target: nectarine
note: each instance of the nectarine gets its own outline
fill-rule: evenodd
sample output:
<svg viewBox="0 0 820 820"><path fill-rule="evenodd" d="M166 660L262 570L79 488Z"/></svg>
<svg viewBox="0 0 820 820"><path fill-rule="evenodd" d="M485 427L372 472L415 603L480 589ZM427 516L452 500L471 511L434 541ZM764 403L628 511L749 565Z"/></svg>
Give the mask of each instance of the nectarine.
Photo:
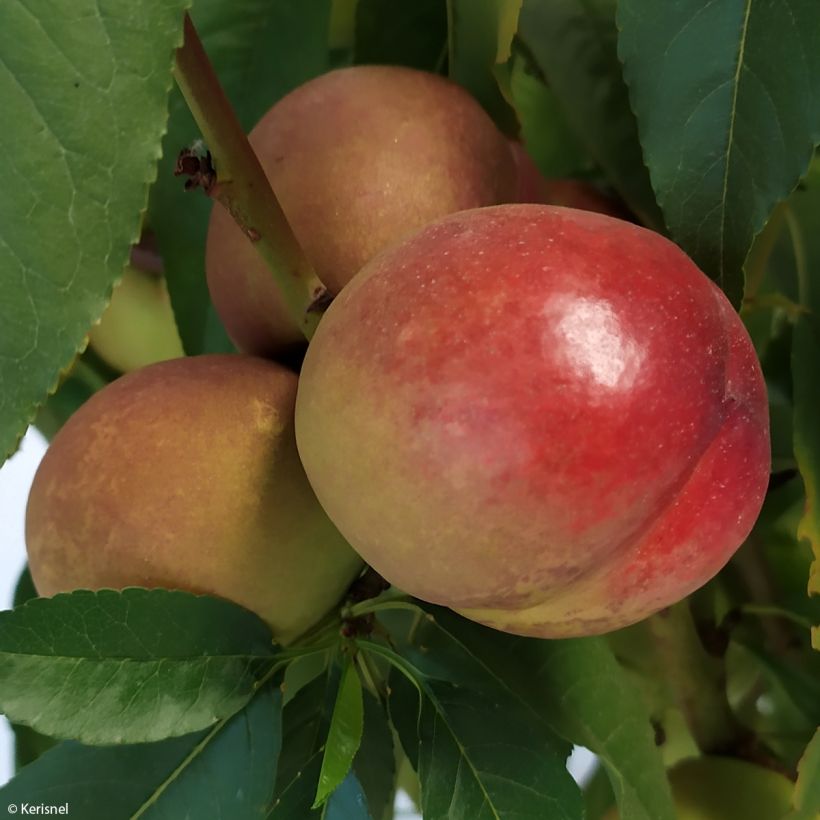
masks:
<svg viewBox="0 0 820 820"><path fill-rule="evenodd" d="M459 213L434 223L371 261L333 302L308 348L297 397L296 434L303 465L323 507L354 548L387 580L421 599L448 606L481 623L520 634L557 637L600 633L632 623L685 596L715 575L750 531L766 490L770 460L766 393L758 361L742 323L719 289L670 240L635 225L591 212L537 205L507 205Z"/></svg>
<svg viewBox="0 0 820 820"><path fill-rule="evenodd" d="M436 75L404 67L358 66L329 72L297 88L272 107L248 135L298 241L324 284L336 294L374 254L435 218L463 209L512 201L515 191L515 167L508 143L476 101L458 85ZM235 344L247 352L270 356L303 338L287 315L271 276L253 246L224 209L215 206L209 227L206 254L207 278L213 302Z"/></svg>
<svg viewBox="0 0 820 820"><path fill-rule="evenodd" d="M26 519L26 539L31 572L39 594L48 595L77 588L165 587L220 595L256 612L271 625L277 638L286 642L313 624L336 602L360 569L360 561L322 512L299 463L292 426L297 376L273 363L244 356L212 355L163 362L121 377L88 400L57 434L38 469L29 498Z"/></svg>

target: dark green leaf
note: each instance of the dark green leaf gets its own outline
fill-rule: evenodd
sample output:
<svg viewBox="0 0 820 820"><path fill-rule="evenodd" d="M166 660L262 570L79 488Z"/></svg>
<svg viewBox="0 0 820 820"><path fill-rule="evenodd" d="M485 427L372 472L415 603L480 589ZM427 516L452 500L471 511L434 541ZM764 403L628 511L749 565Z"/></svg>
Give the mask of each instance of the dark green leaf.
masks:
<svg viewBox="0 0 820 820"><path fill-rule="evenodd" d="M389 806L393 804L395 793L396 769L392 734L386 713L377 699L365 689L364 694L364 728L361 743L353 763L353 770L366 796L367 804L374 819L382 818Z"/></svg>
<svg viewBox="0 0 820 820"><path fill-rule="evenodd" d="M356 13L355 62L361 64L380 64L403 65L433 72L441 71L447 52L447 13L446 0L359 0Z"/></svg>
<svg viewBox="0 0 820 820"><path fill-rule="evenodd" d="M389 659L403 674L414 680L422 697L417 722L418 752L413 754L407 719L398 728L411 761L416 762L421 784L422 811L425 818L468 818L472 820L507 816L568 818L582 816L580 793L564 767L569 745L559 741L537 712L504 685L498 677L475 657L430 614L413 628L413 615L405 612L384 619L399 654L371 641L360 641L363 650ZM393 678L391 672L391 689L406 702L394 711L411 715L419 703L414 689Z"/></svg>
<svg viewBox="0 0 820 820"><path fill-rule="evenodd" d="M14 733L15 755L15 771L19 771L23 767L35 761L47 751L55 746L59 742L28 727L18 724L11 724Z"/></svg>
<svg viewBox="0 0 820 820"><path fill-rule="evenodd" d="M174 47L180 43L185 0L111 0L105 3L82 0L57 6L23 0L2 5L0 93L5 124L0 139L4 168L4 194L0 208L0 448L0 460L12 452L36 410L82 345L92 323L101 315L113 282L120 276L132 243L136 240L150 182L154 179L159 143L166 124Z"/></svg>
<svg viewBox="0 0 820 820"><path fill-rule="evenodd" d="M653 194L638 138L637 125L631 109L617 53L617 31L614 17L615 3L610 0L563 0L559 2L543 2L539 0L524 0L519 23L518 37L529 52L562 106L567 119L589 152L600 165L612 185L644 223L652 227L662 227L662 219Z"/></svg>
<svg viewBox="0 0 820 820"><path fill-rule="evenodd" d="M233 820L258 820L270 799L281 742L281 693L267 686L243 711L208 731L156 743L110 747L89 747L71 741L62 743L22 770L0 793L2 806L25 803L56 805L69 804L70 816L86 820L107 820L138 817L144 820L200 820L223 817Z"/></svg>
<svg viewBox="0 0 820 820"><path fill-rule="evenodd" d="M517 27L518 16L521 6L521 0L447 0L449 27L449 74L452 79L467 88L493 118L501 129L510 135L518 132L518 123L514 112L500 90L496 75L496 65L507 62L511 42Z"/></svg>
<svg viewBox="0 0 820 820"><path fill-rule="evenodd" d="M75 360L68 375L64 377L56 391L48 397L38 410L33 424L48 440L52 439L74 412L98 390L107 384L108 380L99 375L86 360L87 354Z"/></svg>
<svg viewBox="0 0 820 820"><path fill-rule="evenodd" d="M345 779L350 771L352 763L361 742L364 721L362 685L355 665L347 655L343 665L340 682L324 750L314 808L320 807Z"/></svg>
<svg viewBox="0 0 820 820"><path fill-rule="evenodd" d="M330 0L312 0L308 3L274 2L267 0L243 0L227 3L222 0L198 0L193 17L207 52L244 127L248 130L285 93L328 68L328 35ZM152 191L149 213L150 224L157 237L181 337L187 353L217 352L232 349L211 304L204 275L205 240L211 202L198 191L185 193L181 179L172 175L179 151L199 138L200 134L180 94L176 91L171 98L171 113L156 185Z"/></svg>
<svg viewBox="0 0 820 820"><path fill-rule="evenodd" d="M283 748L274 793L274 798L267 820L303 820L321 816L321 811L312 809L323 758L322 745L327 737L338 685L338 674L325 674L308 683L288 702L283 714Z"/></svg>
<svg viewBox="0 0 820 820"><path fill-rule="evenodd" d="M652 0L622 0L618 3L619 49L655 191L672 236L739 306L743 293L742 267L756 234L762 230L777 201L784 199L794 188L809 163L813 146L820 140L820 7L815 0L730 0L718 3L689 0L660 4Z"/></svg>
<svg viewBox="0 0 820 820"><path fill-rule="evenodd" d="M13 607L17 608L30 600L39 597L35 588L28 565L27 564L21 573L14 591L13 603Z"/></svg>
<svg viewBox="0 0 820 820"><path fill-rule="evenodd" d="M122 591L80 591L31 600L19 609L0 613L0 705L9 718L50 735L73 738L89 743L145 742L180 735L211 725L241 709L252 696L260 679L270 670L276 657L268 627L253 614L227 601L180 592L134 589Z"/></svg>
<svg viewBox="0 0 820 820"><path fill-rule="evenodd" d="M486 628L441 609L435 612L440 626L459 639L462 644L501 678L505 685L525 701L533 711L545 717L568 741L588 748L599 756L610 777L622 815L637 820L664 820L675 817L663 762L655 742L648 709L640 694L618 663L604 639L594 638L549 641L518 637Z"/></svg>
<svg viewBox="0 0 820 820"><path fill-rule="evenodd" d="M373 820L361 785L353 772L350 772L345 779L332 794L325 807L322 820Z"/></svg>

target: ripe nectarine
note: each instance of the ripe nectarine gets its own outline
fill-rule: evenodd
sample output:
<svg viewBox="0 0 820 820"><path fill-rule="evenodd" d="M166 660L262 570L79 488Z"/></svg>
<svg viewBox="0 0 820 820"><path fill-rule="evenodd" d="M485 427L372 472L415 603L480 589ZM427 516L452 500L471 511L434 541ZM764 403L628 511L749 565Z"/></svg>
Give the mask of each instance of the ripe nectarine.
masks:
<svg viewBox="0 0 820 820"><path fill-rule="evenodd" d="M31 572L37 589L43 596L79 588L165 587L218 595L250 608L270 624L278 640L287 641L312 625L336 602L360 569L360 561L323 513L308 484L297 455L292 424L297 376L273 363L244 356L212 355L161 362L120 378L89 399L56 435L36 474L27 507L26 538Z"/></svg>
<svg viewBox="0 0 820 820"><path fill-rule="evenodd" d="M635 622L697 589L723 566L751 529L766 490L770 460L766 392L757 358L742 323L720 290L671 241L635 225L591 212L537 205L509 205L458 213L432 224L370 262L333 302L308 348L297 397L295 434L310 482L327 513L357 551L390 582L421 599L449 606L478 622L520 634L560 637L604 632Z"/></svg>
<svg viewBox="0 0 820 820"><path fill-rule="evenodd" d="M323 283L336 294L374 254L430 221L459 210L513 200L516 186L514 161L507 142L477 102L461 87L439 76L408 68L392 66L358 66L329 72L297 88L274 105L251 131L249 138L298 241ZM224 324L237 346L249 353L272 356L288 345L303 341L300 332L287 315L271 276L253 246L224 209L215 206L208 230L206 268L211 297Z"/></svg>

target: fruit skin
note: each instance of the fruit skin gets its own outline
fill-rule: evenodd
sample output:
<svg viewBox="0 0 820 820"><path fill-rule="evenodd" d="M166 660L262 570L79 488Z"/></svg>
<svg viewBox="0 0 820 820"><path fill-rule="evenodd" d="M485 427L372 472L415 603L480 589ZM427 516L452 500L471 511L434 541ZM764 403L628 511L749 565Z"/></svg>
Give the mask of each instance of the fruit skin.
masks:
<svg viewBox="0 0 820 820"><path fill-rule="evenodd" d="M184 353L164 277L128 265L119 283L113 290L111 300L99 323L89 331L89 341L92 348L108 365L122 372L129 372L160 361L181 357Z"/></svg>
<svg viewBox="0 0 820 820"><path fill-rule="evenodd" d="M122 377L93 396L69 420L52 442L35 476L26 514L26 540L33 581L42 596L78 588L167 587L222 596L253 610L271 625L276 637L285 643L317 621L340 597L358 572L361 562L322 512L299 463L292 426L297 377L275 363L244 356L210 355L163 362Z"/></svg>
<svg viewBox="0 0 820 820"><path fill-rule="evenodd" d="M506 205L453 215L433 224L371 262L332 303L306 353L297 400L295 434L304 466L320 502L347 539L382 576L412 595L450 607L489 626L525 635L560 637L606 632L630 624L685 596L715 575L747 535L761 506L769 473L768 407L761 371L745 329L723 295L676 246L659 235L620 220L577 210L534 205Z"/></svg>
<svg viewBox="0 0 820 820"><path fill-rule="evenodd" d="M374 254L432 220L459 210L513 200L516 182L515 164L506 140L474 99L458 85L436 75L404 67L360 66L331 71L297 88L272 107L248 135L296 236L323 283L336 294ZM233 341L246 352L269 356L304 339L286 313L272 279L257 252L223 208L213 208L206 245L206 270L212 299Z"/></svg>
<svg viewBox="0 0 820 820"><path fill-rule="evenodd" d="M738 759L715 757L701 757L684 760L671 769L668 774L677 812L678 820L777 820L785 816L790 810L794 784L782 774ZM614 809L605 816L604 820L618 820L620 814Z"/></svg>

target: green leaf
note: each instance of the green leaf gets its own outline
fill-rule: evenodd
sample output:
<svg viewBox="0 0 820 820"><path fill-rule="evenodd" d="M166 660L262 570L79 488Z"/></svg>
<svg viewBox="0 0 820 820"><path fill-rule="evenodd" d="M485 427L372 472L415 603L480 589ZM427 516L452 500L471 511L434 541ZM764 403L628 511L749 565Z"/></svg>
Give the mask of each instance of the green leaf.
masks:
<svg viewBox="0 0 820 820"><path fill-rule="evenodd" d="M820 160L815 160L803 185L788 201L787 222L794 245L800 284L800 302L809 311L798 316L792 340L792 373L794 404L794 451L806 491L805 513L799 525L798 536L810 542L814 555L811 575L808 581L809 594L820 595L820 428L817 423L817 409L820 405L820 236L816 228L820 217ZM815 626L815 642L820 649L820 634Z"/></svg>
<svg viewBox="0 0 820 820"><path fill-rule="evenodd" d="M653 0L622 0L618 3L619 49L653 185L672 236L737 305L743 296L743 265L756 234L762 230L776 203L793 190L809 163L813 146L820 140L820 8L815 0L728 0L718 3L684 0L671 4L659 4Z"/></svg>
<svg viewBox="0 0 820 820"><path fill-rule="evenodd" d="M354 61L359 64L379 64L402 65L438 73L442 68L447 55L447 9L446 0L359 0L356 16L355 50Z"/></svg>
<svg viewBox="0 0 820 820"><path fill-rule="evenodd" d="M449 74L452 79L469 90L488 112L504 132L512 134L517 133L518 125L515 114L501 92L495 73L496 66L507 61L510 55L510 45L516 30L522 0L447 0L449 28Z"/></svg>
<svg viewBox="0 0 820 820"><path fill-rule="evenodd" d="M554 92L537 73L537 69L528 58L516 51L511 59L509 66L509 88L512 101L521 125L521 138L529 154L544 177L566 177L589 169L590 161L580 145L565 116L559 100Z"/></svg>
<svg viewBox="0 0 820 820"><path fill-rule="evenodd" d="M283 737L282 754L278 769L273 801L266 820L301 820L320 817L321 812L312 808L323 759L322 745L327 736L338 686L338 676L334 674L324 674L305 685L288 703L283 712Z"/></svg>
<svg viewBox="0 0 820 820"><path fill-rule="evenodd" d="M316 795L313 808L321 807L347 776L362 739L364 715L362 688L357 669L348 655L344 662L338 691L325 747Z"/></svg>
<svg viewBox="0 0 820 820"><path fill-rule="evenodd" d="M790 700L807 719L809 725L820 726L820 657L810 655L799 665L777 656L762 647L757 632L749 640L742 635L735 635L739 644L753 656L760 666L776 685L780 686Z"/></svg>
<svg viewBox="0 0 820 820"><path fill-rule="evenodd" d="M155 176L160 140L165 128L174 49L180 42L185 0L82 0L58 6L24 0L4 5L0 37L0 94L5 124L0 142L4 166L4 194L0 208L0 399L0 460L10 455L35 412L83 344L88 329L102 313L113 282L120 276L132 243L136 240L149 186Z"/></svg>
<svg viewBox="0 0 820 820"><path fill-rule="evenodd" d="M355 774L351 771L344 780L333 793L328 800L321 820L374 820L370 813L364 791Z"/></svg>
<svg viewBox="0 0 820 820"><path fill-rule="evenodd" d="M108 747L92 747L69 741L62 743L22 770L0 793L2 806L25 803L56 805L69 804L70 816L88 820L111 820L115 818L140 818L144 820L176 820L223 817L233 820L258 820L269 802L281 744L281 692L266 686L240 714L206 731L157 743Z"/></svg>
<svg viewBox="0 0 820 820"><path fill-rule="evenodd" d="M30 600L39 597L34 585L28 565L26 565L19 576L17 584L15 588L13 599L13 607L17 608Z"/></svg>
<svg viewBox="0 0 820 820"><path fill-rule="evenodd" d="M524 0L519 22L518 37L530 54L562 106L567 119L588 151L601 167L611 184L640 219L651 227L662 228L663 222L653 194L638 138L636 119L632 112L617 53L617 32L614 16L615 4L613 0L563 0L559 2L543 2L539 0Z"/></svg>
<svg viewBox="0 0 820 820"><path fill-rule="evenodd" d="M571 639L558 641L539 640L514 636L480 626L443 609L436 609L436 618L440 626L458 638L465 647L503 679L505 685L548 721L570 742L587 747L599 756L610 778L622 816L638 820L672 820L675 816L662 758L655 742L648 709L640 693L616 660L604 638Z"/></svg>
<svg viewBox="0 0 820 820"><path fill-rule="evenodd" d="M29 727L18 724L11 724L14 735L15 761L15 771L19 771L25 766L33 762L58 743L57 740L37 732Z"/></svg>
<svg viewBox="0 0 820 820"><path fill-rule="evenodd" d="M62 378L58 387L39 408L33 422L39 431L50 441L75 411L97 391L108 383L109 379L100 374L90 362L93 356L89 350L84 355L77 358L71 366L69 374Z"/></svg>
<svg viewBox="0 0 820 820"><path fill-rule="evenodd" d="M794 812L788 815L788 820L815 820L820 814L820 730L818 730L808 745L798 765L798 776L793 799Z"/></svg>
<svg viewBox="0 0 820 820"><path fill-rule="evenodd" d="M391 675L391 714L411 714L416 709L417 752L412 751L413 741L406 719L395 726L421 780L422 814L426 818L464 818L469 820L509 816L540 818L573 818L582 816L581 794L564 766L570 746L558 740L539 714L508 689L458 641L439 624L437 617L426 616L416 628L411 628L412 615L404 612L383 619L399 654L373 641L359 640L360 649L386 659L415 685L409 685ZM393 704L394 697L403 703Z"/></svg>
<svg viewBox="0 0 820 820"><path fill-rule="evenodd" d="M267 0L240 0L228 3L221 0L197 0L193 18L209 57L242 124L248 130L280 98L295 87L329 68L328 32L331 0L312 0L308 3L274 2ZM200 134L179 92L175 91L171 98L168 132L163 142L163 155L150 201L149 222L157 237L179 330L185 349L189 354L226 351L232 348L211 304L204 273L205 241L211 202L199 191L185 192L181 181L173 172L179 151L199 138Z"/></svg>
<svg viewBox="0 0 820 820"><path fill-rule="evenodd" d="M394 801L395 795L396 771L393 738L387 716L379 701L364 689L364 726L361 743L353 763L353 771L365 794L370 812L375 819L382 818Z"/></svg>
<svg viewBox="0 0 820 820"><path fill-rule="evenodd" d="M269 629L257 616L225 600L179 592L131 588L124 591L80 591L32 600L17 609L0 613L0 707L11 720L28 725L48 735L72 738L88 743L146 742L181 735L203 728L235 713L250 700L260 680L272 667L276 656Z"/></svg>

